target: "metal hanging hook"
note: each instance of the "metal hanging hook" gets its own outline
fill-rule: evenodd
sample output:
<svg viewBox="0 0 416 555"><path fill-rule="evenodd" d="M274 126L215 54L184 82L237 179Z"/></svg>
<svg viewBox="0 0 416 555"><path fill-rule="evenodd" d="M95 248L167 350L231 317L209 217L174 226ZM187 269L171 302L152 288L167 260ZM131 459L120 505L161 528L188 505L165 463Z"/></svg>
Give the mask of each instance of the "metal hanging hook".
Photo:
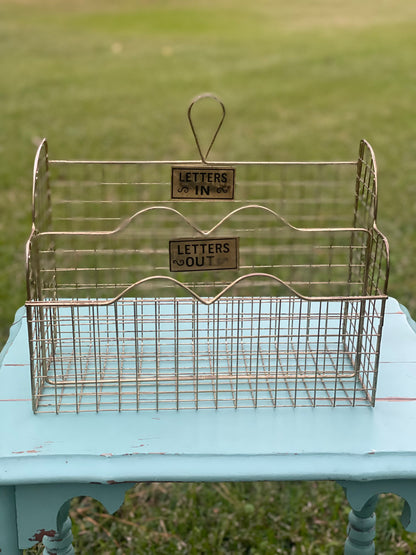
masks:
<svg viewBox="0 0 416 555"><path fill-rule="evenodd" d="M222 125L226 114L225 107L222 101L215 95L211 93L203 93L193 98L189 106L188 111L188 118L195 140L201 159L202 163L207 163L207 158ZM222 115L218 125L209 145L209 146L204 156L202 151L201 146L194 124L192 120L192 109L195 103L205 98L209 98L215 100L220 106L222 110Z"/></svg>

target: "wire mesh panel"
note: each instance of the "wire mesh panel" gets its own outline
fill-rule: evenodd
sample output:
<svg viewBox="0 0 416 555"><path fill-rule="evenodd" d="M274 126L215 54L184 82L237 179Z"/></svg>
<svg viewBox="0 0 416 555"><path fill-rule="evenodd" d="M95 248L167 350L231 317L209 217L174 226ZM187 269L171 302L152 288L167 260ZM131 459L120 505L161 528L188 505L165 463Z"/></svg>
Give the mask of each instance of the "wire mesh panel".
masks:
<svg viewBox="0 0 416 555"><path fill-rule="evenodd" d="M387 290L389 258L387 241L377 228L377 169L371 145L362 140L357 162L207 162L201 153L202 162L127 162L49 161L45 140L41 143L35 161L33 195L33 229L27 245L27 308L34 412L56 412L257 408L374 405L380 345ZM192 197L178 198L172 193L174 172L204 177L204 187L195 186ZM193 198L222 187L218 168L234 175L235 188L229 197Z"/></svg>
<svg viewBox="0 0 416 555"><path fill-rule="evenodd" d="M199 408L329 405L373 403L385 299L384 289L387 277L387 247L383 236L376 230L349 229L304 231L275 227L276 216L267 212L272 217L269 227L264 220L258 238L251 228L237 226L240 242L240 264L238 268L216 273L214 279L208 271L183 272L172 278L168 263L168 237L171 229L146 243L146 233L134 249L135 233L128 226L117 235L40 233L32 237L29 247L29 288L32 300L27 302L32 364L34 407L37 411L125 410ZM275 249L272 238L279 236Z"/></svg>
<svg viewBox="0 0 416 555"><path fill-rule="evenodd" d="M75 231L110 230L117 226L120 221L138 211L158 203L173 207L186 216L198 216L199 225L203 228L211 226L212 217L221 218L233 209L251 202L272 208L294 225L301 227L344 227L352 225L356 167L356 162L334 164L316 163L305 164L297 163L280 163L254 164L240 162L232 164L236 171L235 198L230 200L215 200L212 206L183 199L170 199L171 179L171 162L104 163L100 165L84 162L52 161L49 166L53 220L53 229L57 231Z"/></svg>
<svg viewBox="0 0 416 555"><path fill-rule="evenodd" d="M35 358L34 405L36 411L71 412L78 411L187 409L298 406L349 406L373 403L375 394L377 355L383 301L307 301L291 297L262 297L258 298L232 297L207 306L192 298L140 299L124 299L108 305L74 305L49 308L37 307L32 309L32 324L52 331L53 337L46 336Z"/></svg>

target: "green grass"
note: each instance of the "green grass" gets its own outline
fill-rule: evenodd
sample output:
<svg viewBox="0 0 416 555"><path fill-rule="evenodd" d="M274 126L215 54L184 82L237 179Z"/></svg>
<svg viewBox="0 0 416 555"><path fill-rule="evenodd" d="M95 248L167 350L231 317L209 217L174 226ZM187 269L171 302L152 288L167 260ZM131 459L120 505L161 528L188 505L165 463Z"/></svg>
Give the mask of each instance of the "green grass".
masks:
<svg viewBox="0 0 416 555"><path fill-rule="evenodd" d="M379 169L379 225L391 241L391 292L416 315L416 289L413 269L416 256L416 176L414 100L416 96L416 73L414 69L416 6L414 0L320 1L218 0L99 1L1 0L0 11L1 78L0 83L0 343L4 343L16 309L25 302L24 245L30 229L31 174L35 147L40 137L48 137L51 158L112 159L196 158L197 153L186 119L186 108L193 95L209 90L219 94L227 106L227 118L211 158L270 160L355 159L360 138L367 138L375 148ZM112 553L160 552L311 553L340 553L347 507L331 485L173 485L139 486L123 509L114 518L98 514L87 499L73 509L83 552ZM395 517L379 526L379 553L410 553L416 550L415 540L403 532ZM286 512L289 503L294 503L293 513Z"/></svg>
<svg viewBox="0 0 416 555"><path fill-rule="evenodd" d="M172 554L180 553L196 555L202 553L246 555L288 554L337 555L343 552L349 509L341 488L333 483L317 482L309 483L301 482L285 483L267 482L241 483L161 483L139 484L129 491L125 503L114 515L109 515L99 503L88 497L75 499L70 512L77 553L96 553L101 555ZM414 554L416 546L414 535L405 532L399 522L400 506L392 495L383 495L378 505L376 549L379 555ZM43 553L40 545L25 553Z"/></svg>

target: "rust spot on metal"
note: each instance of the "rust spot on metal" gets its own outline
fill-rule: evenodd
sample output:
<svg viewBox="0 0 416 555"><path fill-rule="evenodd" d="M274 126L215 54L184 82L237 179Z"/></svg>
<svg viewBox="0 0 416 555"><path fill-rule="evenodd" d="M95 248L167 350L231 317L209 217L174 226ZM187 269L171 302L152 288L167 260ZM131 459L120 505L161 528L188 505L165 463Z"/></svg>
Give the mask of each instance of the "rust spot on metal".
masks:
<svg viewBox="0 0 416 555"><path fill-rule="evenodd" d="M41 542L45 536L53 538L56 534L56 530L48 530L42 529L40 530L39 530L34 534L32 538L29 538L29 541L36 542Z"/></svg>

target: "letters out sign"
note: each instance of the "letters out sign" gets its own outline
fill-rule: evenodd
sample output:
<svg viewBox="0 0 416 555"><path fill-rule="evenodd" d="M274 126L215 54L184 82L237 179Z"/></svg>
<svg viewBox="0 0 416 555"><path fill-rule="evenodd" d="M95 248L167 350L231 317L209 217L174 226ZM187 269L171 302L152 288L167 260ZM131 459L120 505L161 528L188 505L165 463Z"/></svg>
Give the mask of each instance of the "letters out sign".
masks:
<svg viewBox="0 0 416 555"><path fill-rule="evenodd" d="M238 238L233 238L186 239L172 240L169 242L170 272L188 271L215 270L238 269Z"/></svg>
<svg viewBox="0 0 416 555"><path fill-rule="evenodd" d="M228 200L234 198L235 169L229 167L197 166L195 167L184 166L180 167L172 167L171 188L171 199L211 200L220 199Z"/></svg>

